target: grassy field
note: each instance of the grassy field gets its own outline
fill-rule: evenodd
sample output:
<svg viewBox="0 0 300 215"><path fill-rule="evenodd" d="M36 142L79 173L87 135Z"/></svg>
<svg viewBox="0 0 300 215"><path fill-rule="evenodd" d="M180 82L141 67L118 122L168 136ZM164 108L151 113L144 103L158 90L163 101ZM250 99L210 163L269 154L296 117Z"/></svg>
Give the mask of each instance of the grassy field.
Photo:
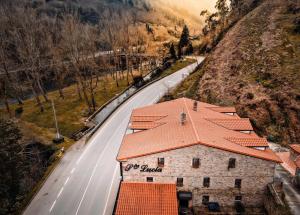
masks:
<svg viewBox="0 0 300 215"><path fill-rule="evenodd" d="M160 77L164 77L169 75L193 63L197 61L193 59L184 59L186 60L178 61L169 68L162 73L161 72Z"/></svg>
<svg viewBox="0 0 300 215"><path fill-rule="evenodd" d="M78 97L75 84L64 89L65 99L60 98L57 91L51 92L48 94L49 98L54 100L60 132L65 136L68 137L74 132L78 130L84 126L85 115L87 107L84 101L78 99ZM34 99L29 99L24 101L23 108L23 112L20 117L21 121L30 122L32 127L36 126L40 128L44 128L51 132L55 133L55 126L53 118L53 111L50 103L44 102L43 104L45 109L44 112L40 112L39 108L35 103ZM104 80L100 81L98 89L97 88L95 96L98 107L100 106L113 97L117 94L124 90L127 86L126 79L119 81L119 87L116 86L115 81L108 77L108 81L105 83ZM19 105L12 105L11 108L12 110L16 109ZM107 88L104 91L104 82ZM1 114L6 114L2 109ZM39 130L38 128L33 130Z"/></svg>
<svg viewBox="0 0 300 215"><path fill-rule="evenodd" d="M60 98L57 91L51 92L48 94L49 98L54 100L60 132L66 137L70 137L72 133L80 129L84 126L84 121L86 118L86 114L87 106L83 100L79 100L77 95L76 86L72 85L64 89L65 99ZM45 108L44 112L40 112L39 108L36 104L34 99L29 99L23 102L23 112L20 117L21 124L29 135L34 136L42 142L46 144L51 142L55 134L55 127L51 103L44 102L43 104ZM105 80L101 80L96 91L95 95L97 106L99 107L116 95L123 91L128 86L125 78L119 81L119 87L117 87L115 81L110 76ZM187 59L189 60L179 61L175 63L168 69L159 75L161 76L167 76L184 67L194 62L194 60ZM0 109L0 117L7 115L4 109ZM12 112L18 107L17 103L11 106Z"/></svg>

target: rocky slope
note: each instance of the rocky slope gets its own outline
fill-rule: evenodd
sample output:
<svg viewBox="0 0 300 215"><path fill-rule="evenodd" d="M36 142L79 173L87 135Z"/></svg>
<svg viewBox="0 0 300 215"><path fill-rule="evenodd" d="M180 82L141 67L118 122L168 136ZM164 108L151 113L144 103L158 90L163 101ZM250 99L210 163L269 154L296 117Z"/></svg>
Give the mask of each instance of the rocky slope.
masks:
<svg viewBox="0 0 300 215"><path fill-rule="evenodd" d="M300 143L300 20L300 0L244 0L239 2L247 10L242 11L242 17L231 27L211 53L207 57L202 67L190 76L172 92L171 97L175 98L185 96L220 105L234 105L239 115L245 117L249 117L256 130L260 135L265 136L271 141L287 144Z"/></svg>
<svg viewBox="0 0 300 215"><path fill-rule="evenodd" d="M204 74L199 83L197 95L202 100L214 103L230 105L235 105L239 114L244 117L249 117L258 131L262 134L268 136L269 140L285 143L300 143L300 35L297 31L297 23L299 26L300 8L300 1L272 0L264 0L254 9L246 15L232 27L208 57L203 67L200 72Z"/></svg>

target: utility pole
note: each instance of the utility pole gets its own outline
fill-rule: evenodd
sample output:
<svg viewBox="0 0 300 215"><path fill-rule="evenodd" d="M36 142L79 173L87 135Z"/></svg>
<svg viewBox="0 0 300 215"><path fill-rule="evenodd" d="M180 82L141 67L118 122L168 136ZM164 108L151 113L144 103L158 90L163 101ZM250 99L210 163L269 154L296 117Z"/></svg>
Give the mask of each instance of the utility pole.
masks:
<svg viewBox="0 0 300 215"><path fill-rule="evenodd" d="M56 135L54 139L53 138L53 142L58 144L65 141L64 140L64 139L62 135L60 135L58 125L57 119L55 105L54 106L54 101L52 98L51 102L53 111L55 124L56 130Z"/></svg>

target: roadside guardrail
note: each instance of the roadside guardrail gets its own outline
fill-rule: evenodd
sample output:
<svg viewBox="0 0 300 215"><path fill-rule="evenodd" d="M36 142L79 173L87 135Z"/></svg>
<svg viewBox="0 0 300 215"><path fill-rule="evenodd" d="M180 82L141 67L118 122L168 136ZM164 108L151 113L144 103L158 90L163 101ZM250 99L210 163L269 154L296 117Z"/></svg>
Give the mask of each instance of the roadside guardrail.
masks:
<svg viewBox="0 0 300 215"><path fill-rule="evenodd" d="M137 93L144 89L150 85L166 77L166 76L159 77L147 82L147 80L151 74L157 70L159 68L157 68L151 71L145 76L142 78L145 80L146 84L139 88L134 87L133 83L132 85L131 85L119 94L115 96L104 104L94 113L86 120L86 123L91 122L95 124L95 126L93 126L89 129L86 132L87 136L85 142L87 143L89 140L102 124L114 113L117 108ZM194 73L197 70L203 65L204 61L204 60L198 64L190 74Z"/></svg>

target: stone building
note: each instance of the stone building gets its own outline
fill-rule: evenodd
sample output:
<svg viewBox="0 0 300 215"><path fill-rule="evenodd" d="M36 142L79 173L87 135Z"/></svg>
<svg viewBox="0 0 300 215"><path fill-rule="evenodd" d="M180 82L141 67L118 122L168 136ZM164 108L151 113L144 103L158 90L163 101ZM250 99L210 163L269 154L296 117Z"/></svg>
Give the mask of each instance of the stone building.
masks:
<svg viewBox="0 0 300 215"><path fill-rule="evenodd" d="M267 140L259 137L254 133L249 119L240 118L233 107L220 107L183 98L176 100L153 105L137 109L133 111L128 129L132 129L133 133L125 135L117 158L120 162L123 182L164 183L172 183L176 184L180 206L185 207L200 206L209 202L217 202L222 206L232 206L238 201L247 206L262 206L262 200L267 184L272 183L276 164L282 161L268 148Z"/></svg>

